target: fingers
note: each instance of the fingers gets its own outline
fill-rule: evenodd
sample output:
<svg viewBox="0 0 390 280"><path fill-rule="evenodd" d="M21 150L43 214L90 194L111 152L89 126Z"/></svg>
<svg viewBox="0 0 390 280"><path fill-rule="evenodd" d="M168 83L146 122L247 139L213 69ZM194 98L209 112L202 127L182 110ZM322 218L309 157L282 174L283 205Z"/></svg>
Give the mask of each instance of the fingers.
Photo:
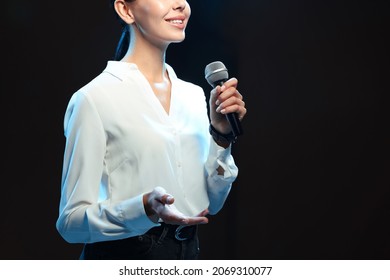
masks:
<svg viewBox="0 0 390 280"><path fill-rule="evenodd" d="M212 102L214 102L213 107L216 106L215 111L217 113L224 114L233 113L237 113L240 121L243 119L247 112L243 98L242 94L237 90L238 81L236 78L232 78L227 81L221 86L216 87L211 93L214 94Z"/></svg>
<svg viewBox="0 0 390 280"><path fill-rule="evenodd" d="M226 87L233 87L237 88L238 82L238 80L236 78L232 77L223 84Z"/></svg>
<svg viewBox="0 0 390 280"><path fill-rule="evenodd" d="M182 221L184 223L180 223L180 225L192 225L203 224L207 224L208 222L208 218L206 217L190 217Z"/></svg>
<svg viewBox="0 0 390 280"><path fill-rule="evenodd" d="M197 217L203 217L209 214L209 210L207 209L204 210L197 215Z"/></svg>
<svg viewBox="0 0 390 280"><path fill-rule="evenodd" d="M225 114L233 112L237 112L244 111L243 109L245 109L245 102L241 99L238 98L234 96L231 96L220 104L218 106L216 109L216 112L220 113Z"/></svg>
<svg viewBox="0 0 390 280"><path fill-rule="evenodd" d="M221 86L218 86L213 89L212 88L211 95L215 97L215 98L219 98L221 93L225 91L227 89L231 88L236 89L238 84L238 80L236 78L232 78L227 81Z"/></svg>
<svg viewBox="0 0 390 280"><path fill-rule="evenodd" d="M172 224L183 225L189 225L206 224L208 223L208 218L203 216L204 217L186 217L180 220L175 221L171 221Z"/></svg>
<svg viewBox="0 0 390 280"><path fill-rule="evenodd" d="M181 225L188 225L203 224L208 223L208 218L204 217L209 213L207 208L194 217L189 217L180 212L175 206L174 203L175 200L173 196L167 193L165 189L161 187L156 187L147 197L148 204L147 210L148 216L155 215L162 219L165 223Z"/></svg>
<svg viewBox="0 0 390 280"><path fill-rule="evenodd" d="M246 112L245 103L241 94L236 89L232 88L228 88L228 89L221 93L217 99L216 104L217 105L216 112L218 113L225 114L229 113L236 112L242 115L243 116Z"/></svg>
<svg viewBox="0 0 390 280"><path fill-rule="evenodd" d="M179 225L187 225L204 224L208 223L208 218L204 216L208 213L208 210L206 210L202 211L199 215L194 217L190 217L185 215L179 211L177 209L173 204L169 205L165 205L163 209L160 209L159 214L160 217L165 223Z"/></svg>
<svg viewBox="0 0 390 280"><path fill-rule="evenodd" d="M208 215L209 211L208 209L205 209L196 216L194 217L189 217L184 221L183 221L185 225L205 224L209 223L208 222L208 218L204 216Z"/></svg>

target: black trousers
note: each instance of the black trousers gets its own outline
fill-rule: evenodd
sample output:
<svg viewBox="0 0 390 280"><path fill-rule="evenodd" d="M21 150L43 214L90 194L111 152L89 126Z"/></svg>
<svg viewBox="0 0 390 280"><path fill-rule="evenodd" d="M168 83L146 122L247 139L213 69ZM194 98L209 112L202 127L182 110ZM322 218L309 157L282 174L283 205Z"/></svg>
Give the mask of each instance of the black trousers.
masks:
<svg viewBox="0 0 390 280"><path fill-rule="evenodd" d="M178 226L161 223L161 226L153 228L146 233L142 235L124 239L111 241L107 241L85 244L80 259L89 260L165 260L191 260L198 259L199 255L199 243L197 226L190 226L178 229Z"/></svg>

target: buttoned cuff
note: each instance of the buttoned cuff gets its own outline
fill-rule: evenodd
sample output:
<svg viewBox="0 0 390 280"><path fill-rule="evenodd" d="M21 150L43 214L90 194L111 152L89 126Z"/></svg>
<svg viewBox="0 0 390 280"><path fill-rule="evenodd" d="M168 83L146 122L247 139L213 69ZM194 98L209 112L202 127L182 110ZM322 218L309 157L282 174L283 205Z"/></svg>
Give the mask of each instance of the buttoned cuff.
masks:
<svg viewBox="0 0 390 280"><path fill-rule="evenodd" d="M228 148L224 148L220 146L211 139L211 143L210 146L208 168L212 169L212 173L216 172L216 170L220 165L224 170L223 178L229 181L237 176L237 168L235 164L234 160L231 154L231 144Z"/></svg>
<svg viewBox="0 0 390 280"><path fill-rule="evenodd" d="M129 199L121 205L121 216L123 219L126 226L139 235L143 234L151 228L153 227L160 226L160 224L157 224L151 221L146 214L143 202L143 194L142 194L130 199Z"/></svg>

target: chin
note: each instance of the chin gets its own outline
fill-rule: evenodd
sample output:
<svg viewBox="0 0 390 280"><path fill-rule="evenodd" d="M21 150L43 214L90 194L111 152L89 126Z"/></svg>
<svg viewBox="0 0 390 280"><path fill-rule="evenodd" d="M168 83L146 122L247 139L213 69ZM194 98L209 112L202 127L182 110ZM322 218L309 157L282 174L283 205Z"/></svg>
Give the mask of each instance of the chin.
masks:
<svg viewBox="0 0 390 280"><path fill-rule="evenodd" d="M185 36L186 37L184 33L183 35L172 39L172 42L175 43L179 43L185 40Z"/></svg>
<svg viewBox="0 0 390 280"><path fill-rule="evenodd" d="M184 37L183 39L172 41L172 43L180 43L184 41Z"/></svg>

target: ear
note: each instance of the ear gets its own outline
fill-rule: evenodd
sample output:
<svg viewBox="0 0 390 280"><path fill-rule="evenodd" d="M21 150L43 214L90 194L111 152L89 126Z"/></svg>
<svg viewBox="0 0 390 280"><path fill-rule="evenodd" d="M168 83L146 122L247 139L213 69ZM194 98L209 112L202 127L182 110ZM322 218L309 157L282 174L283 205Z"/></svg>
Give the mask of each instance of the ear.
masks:
<svg viewBox="0 0 390 280"><path fill-rule="evenodd" d="M122 20L128 24L130 24L134 23L134 17L131 10L126 4L125 0L116 0L114 4L114 7L118 15Z"/></svg>

